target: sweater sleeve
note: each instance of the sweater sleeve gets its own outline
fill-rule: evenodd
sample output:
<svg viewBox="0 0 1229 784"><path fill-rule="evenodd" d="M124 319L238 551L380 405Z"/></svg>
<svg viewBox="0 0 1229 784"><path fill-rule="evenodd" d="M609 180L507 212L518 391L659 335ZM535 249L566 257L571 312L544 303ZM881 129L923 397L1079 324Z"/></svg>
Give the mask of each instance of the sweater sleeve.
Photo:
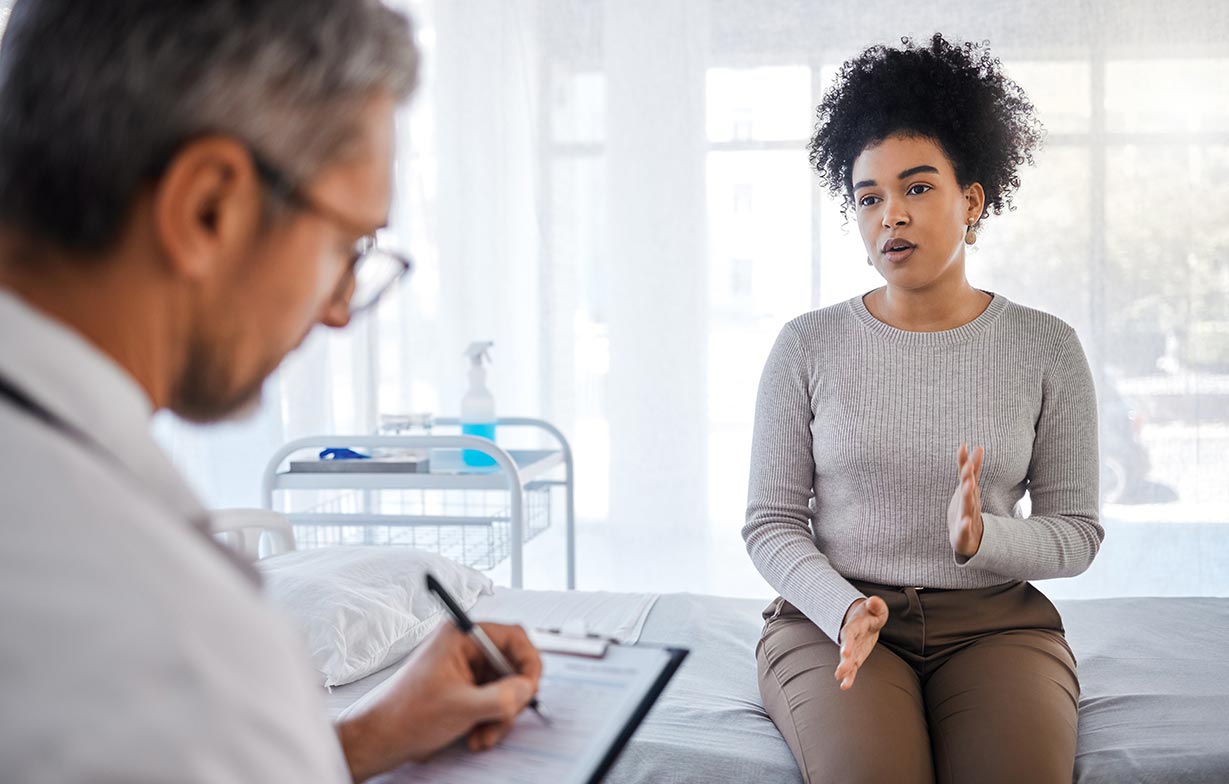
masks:
<svg viewBox="0 0 1229 784"><path fill-rule="evenodd" d="M749 498L742 535L753 563L769 584L833 640L838 642L841 625L849 605L865 596L842 577L818 548L813 537L810 501L814 490L815 472L811 425L813 417L809 364L796 328L787 323L774 344L761 377L756 408L749 487Z"/></svg>
<svg viewBox="0 0 1229 784"><path fill-rule="evenodd" d="M1099 464L1096 395L1089 367L1074 330L1062 341L1043 377L1041 410L1036 425L1032 455L1028 471L1028 487L1033 513L1026 519L983 513L984 532L980 548L970 559L956 558L961 567L986 569L1008 578L1030 580L1075 576L1085 571L1094 559L1105 536L1099 521Z"/></svg>

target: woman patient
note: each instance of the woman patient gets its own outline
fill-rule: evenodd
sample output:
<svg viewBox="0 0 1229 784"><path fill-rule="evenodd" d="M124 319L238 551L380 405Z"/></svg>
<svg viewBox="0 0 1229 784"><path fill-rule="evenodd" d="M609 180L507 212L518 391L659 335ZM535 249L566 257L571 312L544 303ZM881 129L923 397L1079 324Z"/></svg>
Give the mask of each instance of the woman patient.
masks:
<svg viewBox="0 0 1229 784"><path fill-rule="evenodd" d="M757 655L761 698L809 782L1072 782L1079 685L1059 613L1028 580L1075 576L1089 567L1104 536L1098 520L1097 426L1094 388L1085 356L1073 329L1057 318L969 285L964 254L990 213L1001 214L1043 134L1031 103L983 46L951 44L938 35L925 44L869 48L845 64L821 104L810 158L824 185L854 214L868 259L887 284L860 297L800 316L783 327L763 371L757 405L749 501L743 535L755 566L781 595L767 609ZM1015 264L1029 265L1028 246L1015 248ZM1032 502L1029 517L1016 508L1026 490Z"/></svg>

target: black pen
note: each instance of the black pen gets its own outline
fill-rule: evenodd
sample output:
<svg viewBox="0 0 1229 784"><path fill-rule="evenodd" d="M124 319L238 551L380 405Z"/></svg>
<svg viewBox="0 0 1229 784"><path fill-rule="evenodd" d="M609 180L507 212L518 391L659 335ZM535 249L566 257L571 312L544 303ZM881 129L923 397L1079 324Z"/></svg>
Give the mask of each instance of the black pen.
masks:
<svg viewBox="0 0 1229 784"><path fill-rule="evenodd" d="M496 672L502 677L516 675L517 673L499 649L478 625L473 623L452 597L433 575L427 573L426 580L428 589L436 594L452 616L458 628L473 639ZM535 695L527 705L534 711L545 724L550 726L551 722Z"/></svg>

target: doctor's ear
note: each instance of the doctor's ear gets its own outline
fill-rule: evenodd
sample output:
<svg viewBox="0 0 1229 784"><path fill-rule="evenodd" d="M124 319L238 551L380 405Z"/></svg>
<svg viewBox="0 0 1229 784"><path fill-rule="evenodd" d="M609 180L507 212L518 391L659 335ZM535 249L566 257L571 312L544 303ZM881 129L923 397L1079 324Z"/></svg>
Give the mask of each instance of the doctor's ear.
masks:
<svg viewBox="0 0 1229 784"><path fill-rule="evenodd" d="M152 196L153 227L167 264L175 274L194 280L206 279L238 257L242 257L260 227L262 199L262 188L251 157L243 144L226 137L204 137L190 142L176 152L156 184Z"/></svg>

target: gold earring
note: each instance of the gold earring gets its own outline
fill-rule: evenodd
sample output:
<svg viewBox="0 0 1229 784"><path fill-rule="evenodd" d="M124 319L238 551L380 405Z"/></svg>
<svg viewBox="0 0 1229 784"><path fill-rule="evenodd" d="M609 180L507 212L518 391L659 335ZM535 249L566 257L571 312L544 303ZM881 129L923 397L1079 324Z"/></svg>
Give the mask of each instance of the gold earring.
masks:
<svg viewBox="0 0 1229 784"><path fill-rule="evenodd" d="M973 226L976 220L970 217L969 223L964 240L966 244L971 246L975 244L977 240L977 233Z"/></svg>

